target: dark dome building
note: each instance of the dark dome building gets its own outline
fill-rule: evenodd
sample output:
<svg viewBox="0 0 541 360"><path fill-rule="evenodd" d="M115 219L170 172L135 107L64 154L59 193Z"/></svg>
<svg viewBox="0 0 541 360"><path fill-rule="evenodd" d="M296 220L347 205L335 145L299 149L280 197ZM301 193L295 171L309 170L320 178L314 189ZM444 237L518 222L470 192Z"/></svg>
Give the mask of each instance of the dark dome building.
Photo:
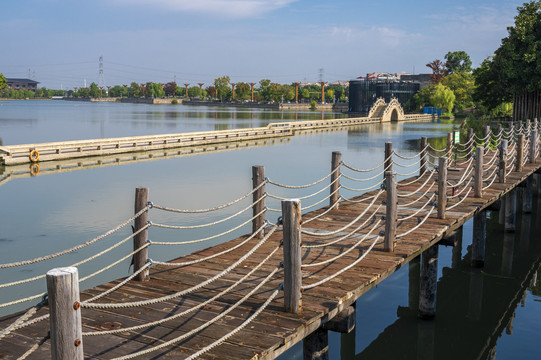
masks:
<svg viewBox="0 0 541 360"><path fill-rule="evenodd" d="M383 98L387 104L392 98L396 98L403 106L420 88L420 84L413 82L394 81L382 80L363 80L351 80L349 83L349 103L348 112L353 113L368 113L371 107L378 98Z"/></svg>

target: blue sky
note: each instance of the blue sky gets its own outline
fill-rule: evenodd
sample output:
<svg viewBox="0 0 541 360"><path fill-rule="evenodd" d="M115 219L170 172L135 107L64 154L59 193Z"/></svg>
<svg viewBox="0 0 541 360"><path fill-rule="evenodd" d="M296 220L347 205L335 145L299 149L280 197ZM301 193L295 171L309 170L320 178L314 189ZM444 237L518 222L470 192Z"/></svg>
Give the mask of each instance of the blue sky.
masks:
<svg viewBox="0 0 541 360"><path fill-rule="evenodd" d="M385 0L335 0L32 0L4 1L0 9L0 71L7 77L28 77L28 68L43 87L67 89L83 85L83 80L98 82L99 57L103 56L106 85L125 84L132 82L169 82L176 76L177 83L209 83L218 76L229 75L233 81L257 82L264 77L283 84L298 81L318 81L322 68L324 81L347 80L372 72L428 73L425 64L437 58L442 59L448 51L464 50L470 55L475 67L492 54L513 23L516 10L524 1L508 0Z"/></svg>

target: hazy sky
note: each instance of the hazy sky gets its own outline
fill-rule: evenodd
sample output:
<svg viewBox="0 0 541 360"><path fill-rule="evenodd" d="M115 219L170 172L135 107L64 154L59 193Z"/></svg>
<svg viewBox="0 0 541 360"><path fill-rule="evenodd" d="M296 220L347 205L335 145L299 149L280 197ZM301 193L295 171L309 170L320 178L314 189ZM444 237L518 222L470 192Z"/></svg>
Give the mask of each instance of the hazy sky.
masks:
<svg viewBox="0 0 541 360"><path fill-rule="evenodd" d="M524 1L508 0L260 0L3 0L0 9L0 71L7 77L28 77L28 69L44 87L68 89L98 80L99 57L103 56L105 84L110 85L148 82L169 82L176 76L177 83L209 83L218 76L229 75L233 81L257 82L264 77L281 83L318 80L322 68L324 81L347 80L372 72L428 73L425 64L437 58L442 59L448 51L464 50L470 55L475 67L493 53L507 33L506 27L513 24L517 9Z"/></svg>

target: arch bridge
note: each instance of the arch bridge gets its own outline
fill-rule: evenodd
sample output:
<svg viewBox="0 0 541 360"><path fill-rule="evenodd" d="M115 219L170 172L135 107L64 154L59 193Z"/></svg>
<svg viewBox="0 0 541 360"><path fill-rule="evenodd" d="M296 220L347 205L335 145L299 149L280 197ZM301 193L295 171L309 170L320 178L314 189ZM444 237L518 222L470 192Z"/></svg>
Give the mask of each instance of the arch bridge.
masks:
<svg viewBox="0 0 541 360"><path fill-rule="evenodd" d="M390 102L387 104L383 98L378 98L371 108L368 115L369 118L378 119L383 122L396 121L402 121L407 120L404 110L402 106L396 98L392 98Z"/></svg>

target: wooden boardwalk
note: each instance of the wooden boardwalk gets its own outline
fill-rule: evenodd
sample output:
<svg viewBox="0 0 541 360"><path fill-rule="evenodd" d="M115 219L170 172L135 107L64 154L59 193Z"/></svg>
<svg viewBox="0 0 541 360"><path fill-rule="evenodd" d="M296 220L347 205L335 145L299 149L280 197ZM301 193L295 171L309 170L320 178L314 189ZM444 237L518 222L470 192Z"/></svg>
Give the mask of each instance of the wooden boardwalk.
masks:
<svg viewBox="0 0 541 360"><path fill-rule="evenodd" d="M273 139L291 136L298 131L360 125L382 122L380 118L359 117L361 118L352 118L272 123L265 127L216 131L196 132L143 136L84 140L0 146L0 164L9 165L36 163L46 161L55 161L96 156L102 156L169 149L204 146L268 139ZM417 114L419 115L407 115L406 120L410 121L415 120L429 121L433 119L432 115Z"/></svg>
<svg viewBox="0 0 541 360"><path fill-rule="evenodd" d="M171 261L177 263L204 258L241 245L227 254L191 265L172 267L158 265L151 267L149 281L130 282L97 303L128 303L158 298L191 288L225 271L260 244L251 256L213 282L189 294L162 302L136 307L121 307L117 309L82 309L83 332L122 329L165 318L189 310L214 297L249 274L247 278L225 294L192 312L165 323L136 331L122 330L115 334L83 337L85 358L100 359L111 359L146 350L187 334L187 337L148 354L142 354L139 358L183 358L195 353L234 331L262 306L284 280L283 269L278 267L283 258L281 243L284 235L278 229L266 240L253 239L242 245L246 237L241 237ZM417 226L415 231L396 239L394 252L384 252L383 237L379 236L373 249L368 251L373 241L367 240L346 253L366 233L376 234L385 229L385 223L379 220L385 213L385 206L380 206L383 191L375 190L350 200L357 201L379 194L374 203L378 208L377 213L364 215L357 222L369 221L354 235L338 243L324 247L308 247L321 244L321 237L303 234L302 266L313 264L344 254L334 261L313 267L303 267L303 285L309 285L324 279L356 261L364 253L364 259L346 271L321 285L302 292L302 311L297 314L284 312L284 299L282 290L259 315L244 328L199 357L205 359L272 359L303 339L355 302L359 297L430 247L455 231L475 214L491 205L541 168L539 163L526 163L521 172L511 171L505 183L493 182L480 198L468 197L447 213L445 219L439 219L433 211L424 223L425 212L399 223L396 233L404 233ZM341 202L338 209L323 208L303 215L303 230L314 233L340 230L355 220L370 205L371 200L363 202ZM0 340L0 357L14 360L46 335L49 327L46 320L15 331ZM426 172L423 176L402 181L399 190L402 194L413 192L411 196L399 197L398 206L410 203L434 183ZM100 294L118 284L119 280L81 292L81 301ZM50 357L50 346L48 340L27 358L42 359ZM269 275L269 280L237 307L231 307L249 293ZM402 217L416 213L421 206L405 206L400 213ZM449 170L448 180L456 183L463 173ZM5 328L17 318L19 314L2 319L0 328ZM224 316L205 328L205 324L218 316ZM351 230L344 230L333 235L336 239ZM37 316L49 313L45 307L38 311ZM204 327L192 336L188 334L200 326ZM316 215L321 215L316 221L307 222Z"/></svg>

